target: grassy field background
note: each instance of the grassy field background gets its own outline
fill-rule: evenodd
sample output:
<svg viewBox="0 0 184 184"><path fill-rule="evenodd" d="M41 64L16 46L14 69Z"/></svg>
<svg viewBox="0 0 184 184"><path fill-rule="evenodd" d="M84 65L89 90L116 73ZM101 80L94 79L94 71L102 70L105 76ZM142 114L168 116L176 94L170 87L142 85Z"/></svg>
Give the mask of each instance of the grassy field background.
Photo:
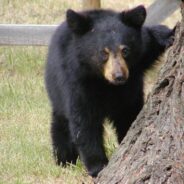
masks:
<svg viewBox="0 0 184 184"><path fill-rule="evenodd" d="M92 183L91 179L87 174L81 162L79 160L76 166L70 165L66 168L57 167L54 163L52 156L51 144L49 130L50 132L50 109L44 85L44 67L47 50L47 47L0 47L0 184L33 184L37 183L44 184L79 184L83 183L85 184ZM81 0L72 1L62 0L0 0L0 23L38 24L58 24L65 18L65 12L68 8L72 8L76 10L81 10ZM153 0L146 0L142 1L136 0L119 1L107 0L102 0L102 8L113 8L117 10L122 10L126 8L130 8L141 3L148 6ZM106 129L106 149L109 157L117 146L116 140L111 127L107 124ZM172 27L178 19L178 12L165 22ZM147 81L152 84L156 72L151 72L148 76ZM149 86L145 89L148 91Z"/></svg>

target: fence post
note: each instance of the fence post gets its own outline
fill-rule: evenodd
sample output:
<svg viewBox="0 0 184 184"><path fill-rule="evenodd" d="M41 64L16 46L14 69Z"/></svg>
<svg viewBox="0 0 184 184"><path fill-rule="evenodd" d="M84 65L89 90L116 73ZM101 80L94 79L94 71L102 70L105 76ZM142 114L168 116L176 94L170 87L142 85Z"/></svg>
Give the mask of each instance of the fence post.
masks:
<svg viewBox="0 0 184 184"><path fill-rule="evenodd" d="M99 9L101 6L101 1L99 0L83 0L83 8L84 10L89 9Z"/></svg>

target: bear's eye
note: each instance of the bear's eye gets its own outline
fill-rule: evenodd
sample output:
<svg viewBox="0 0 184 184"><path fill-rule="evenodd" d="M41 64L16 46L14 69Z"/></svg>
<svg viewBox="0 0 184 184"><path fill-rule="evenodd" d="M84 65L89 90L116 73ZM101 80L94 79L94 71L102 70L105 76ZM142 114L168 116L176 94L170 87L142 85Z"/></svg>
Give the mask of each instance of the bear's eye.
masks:
<svg viewBox="0 0 184 184"><path fill-rule="evenodd" d="M108 60L109 56L109 51L108 53L107 49L105 49L101 51L101 55L102 59L104 62Z"/></svg>
<svg viewBox="0 0 184 184"><path fill-rule="evenodd" d="M128 57L130 53L130 49L127 47L123 47L121 50L122 57L127 58Z"/></svg>

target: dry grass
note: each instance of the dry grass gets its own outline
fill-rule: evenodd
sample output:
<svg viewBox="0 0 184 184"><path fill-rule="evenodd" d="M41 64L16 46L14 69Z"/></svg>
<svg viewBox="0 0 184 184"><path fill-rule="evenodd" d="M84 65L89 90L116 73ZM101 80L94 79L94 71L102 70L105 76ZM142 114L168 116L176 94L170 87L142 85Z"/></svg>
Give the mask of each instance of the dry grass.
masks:
<svg viewBox="0 0 184 184"><path fill-rule="evenodd" d="M27 24L25 23L32 24L57 24L61 22L63 20L65 12L68 8L71 8L77 10L81 10L82 8L82 0L71 1L69 0L54 0L56 1L50 0L46 1L42 0L1 0L0 3L0 22L3 23L12 23ZM140 0L115 1L111 0L102 0L102 4L101 2L103 8L114 9L121 11L121 10L131 8L135 6L140 4L140 2ZM178 11L170 17L166 22L167 24L174 25L174 24L178 19ZM147 7L155 0L143 0L141 3Z"/></svg>
<svg viewBox="0 0 184 184"><path fill-rule="evenodd" d="M70 165L66 168L56 167L52 158L49 132L50 122L50 109L44 86L43 76L44 68L44 64L47 48L37 47L5 47L0 49L0 135L0 184L29 184L33 183L50 184L58 184L83 183L87 184L92 182L80 161L78 162L76 166ZM64 18L66 9L71 8L78 10L82 9L81 0L72 1L62 0L12 0L0 0L0 23L38 24L59 24ZM141 3L139 0L116 1L110 0L102 0L102 7L107 8L111 8L119 10L130 8ZM112 130L106 125L106 150L110 156L117 146ZM166 21L171 25L176 21L177 13ZM147 6L153 1L151 0L145 0L141 2ZM152 72L149 78L151 82L156 74Z"/></svg>

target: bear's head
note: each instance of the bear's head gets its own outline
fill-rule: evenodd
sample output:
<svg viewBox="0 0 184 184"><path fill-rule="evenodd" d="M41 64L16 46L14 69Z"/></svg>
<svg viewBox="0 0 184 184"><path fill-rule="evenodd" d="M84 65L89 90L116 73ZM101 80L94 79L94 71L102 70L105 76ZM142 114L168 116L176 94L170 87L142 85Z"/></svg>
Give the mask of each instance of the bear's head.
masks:
<svg viewBox="0 0 184 184"><path fill-rule="evenodd" d="M67 10L67 24L73 35L74 45L76 56L81 65L81 66L85 67L88 74L93 76L102 78L106 80L112 84L117 85L124 84L128 80L130 73L131 69L139 59L141 55L142 49L141 45L142 43L141 33L141 29L146 17L146 11L144 6L139 6L135 8L127 11L120 12L116 12L108 10L95 10L83 12L78 13L72 10Z"/></svg>

